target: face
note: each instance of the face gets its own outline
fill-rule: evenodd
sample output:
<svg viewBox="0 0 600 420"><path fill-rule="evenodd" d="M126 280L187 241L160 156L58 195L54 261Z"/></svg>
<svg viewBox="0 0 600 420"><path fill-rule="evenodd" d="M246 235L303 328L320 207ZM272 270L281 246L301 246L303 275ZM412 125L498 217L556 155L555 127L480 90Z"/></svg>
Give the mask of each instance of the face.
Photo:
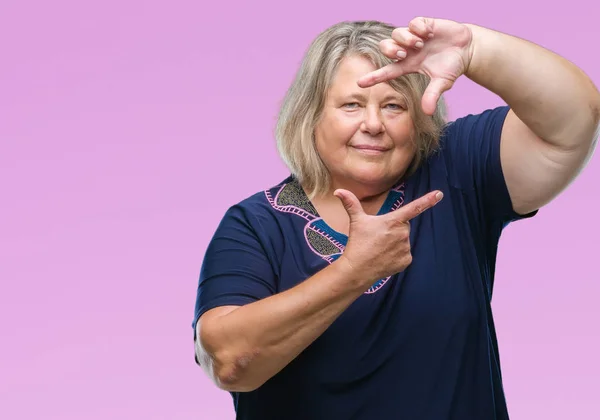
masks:
<svg viewBox="0 0 600 420"><path fill-rule="evenodd" d="M358 87L357 82L360 77L377 68L365 57L351 56L343 59L327 95L322 116L315 130L315 138L317 150L332 178L334 188L350 188L368 190L374 194L380 193L396 182L408 168L415 154L415 146L413 140L414 126L403 96L386 83L381 83L366 89Z"/></svg>

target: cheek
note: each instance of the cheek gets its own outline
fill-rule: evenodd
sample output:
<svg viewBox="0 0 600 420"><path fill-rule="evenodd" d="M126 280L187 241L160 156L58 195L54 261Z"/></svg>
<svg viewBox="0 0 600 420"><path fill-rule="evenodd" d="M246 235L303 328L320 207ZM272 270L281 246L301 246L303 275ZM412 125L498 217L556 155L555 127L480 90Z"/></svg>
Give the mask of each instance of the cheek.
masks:
<svg viewBox="0 0 600 420"><path fill-rule="evenodd" d="M414 127L411 120L407 121L399 121L389 125L386 127L387 133L397 147L407 147L413 145L415 136L415 132Z"/></svg>
<svg viewBox="0 0 600 420"><path fill-rule="evenodd" d="M315 131L316 135L316 143L318 151L325 150L333 151L337 149L344 148L349 142L359 128L359 126L354 122L347 119L339 118L330 118L325 122Z"/></svg>
<svg viewBox="0 0 600 420"><path fill-rule="evenodd" d="M330 126L332 132L337 133L338 137L349 139L355 132L359 130L360 126L360 118L357 117L357 115L341 115L336 118L332 118Z"/></svg>

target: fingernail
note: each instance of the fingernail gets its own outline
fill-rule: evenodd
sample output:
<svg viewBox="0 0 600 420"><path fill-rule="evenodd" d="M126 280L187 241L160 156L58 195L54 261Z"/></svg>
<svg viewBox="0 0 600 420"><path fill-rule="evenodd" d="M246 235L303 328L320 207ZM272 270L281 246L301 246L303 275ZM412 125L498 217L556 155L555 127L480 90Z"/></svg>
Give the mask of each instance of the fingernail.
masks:
<svg viewBox="0 0 600 420"><path fill-rule="evenodd" d="M407 54L405 51L399 50L401 51L398 51L396 55L400 58L404 58L408 55Z"/></svg>
<svg viewBox="0 0 600 420"><path fill-rule="evenodd" d="M423 48L424 44L422 41L418 41L415 43L415 47L419 49Z"/></svg>
<svg viewBox="0 0 600 420"><path fill-rule="evenodd" d="M442 192L438 192L435 196L435 197L438 202L443 198L443 194Z"/></svg>

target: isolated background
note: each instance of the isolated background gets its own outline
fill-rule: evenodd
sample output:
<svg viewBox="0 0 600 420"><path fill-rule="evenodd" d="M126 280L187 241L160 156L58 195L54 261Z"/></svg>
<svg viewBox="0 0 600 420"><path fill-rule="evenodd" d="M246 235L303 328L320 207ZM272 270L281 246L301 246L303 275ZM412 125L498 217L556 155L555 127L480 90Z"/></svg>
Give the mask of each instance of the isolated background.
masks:
<svg viewBox="0 0 600 420"><path fill-rule="evenodd" d="M403 27L414 16L442 17L482 25L529 39L568 57L600 84L598 2L574 0L552 4L542 0L397 2L393 1L231 1L55 1L1 0L0 13L0 419L170 419L233 420L231 396L213 386L194 363L191 326L198 274L205 248L226 207L281 180L288 174L276 154L272 132L278 106L310 41L326 27L341 20L380 19ZM493 302L509 409L513 419L599 419L598 378L600 374L600 320L598 250L600 157L596 157L570 189L531 220L512 224L502 237ZM463 78L447 96L452 118L502 104L499 99Z"/></svg>

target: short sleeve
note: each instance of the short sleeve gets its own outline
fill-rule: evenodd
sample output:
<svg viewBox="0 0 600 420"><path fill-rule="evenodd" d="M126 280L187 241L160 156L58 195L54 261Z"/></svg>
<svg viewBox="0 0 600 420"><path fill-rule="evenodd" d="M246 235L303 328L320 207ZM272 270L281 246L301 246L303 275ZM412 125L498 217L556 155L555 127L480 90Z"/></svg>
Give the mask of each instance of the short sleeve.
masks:
<svg viewBox="0 0 600 420"><path fill-rule="evenodd" d="M237 205L229 208L208 245L202 264L198 284L193 325L195 338L196 323L202 314L215 307L229 305L245 305L275 294L276 289L275 274L259 235L260 228L249 210Z"/></svg>
<svg viewBox="0 0 600 420"><path fill-rule="evenodd" d="M498 225L503 226L513 221L534 216L537 211L524 215L520 215L514 211L502 169L500 153L500 143L503 125L510 108L506 106L488 110L476 115L470 115L460 118L449 124L443 137L442 144L446 158L446 165L450 173L450 181L468 193L474 195L473 199L479 214L491 225Z"/></svg>

